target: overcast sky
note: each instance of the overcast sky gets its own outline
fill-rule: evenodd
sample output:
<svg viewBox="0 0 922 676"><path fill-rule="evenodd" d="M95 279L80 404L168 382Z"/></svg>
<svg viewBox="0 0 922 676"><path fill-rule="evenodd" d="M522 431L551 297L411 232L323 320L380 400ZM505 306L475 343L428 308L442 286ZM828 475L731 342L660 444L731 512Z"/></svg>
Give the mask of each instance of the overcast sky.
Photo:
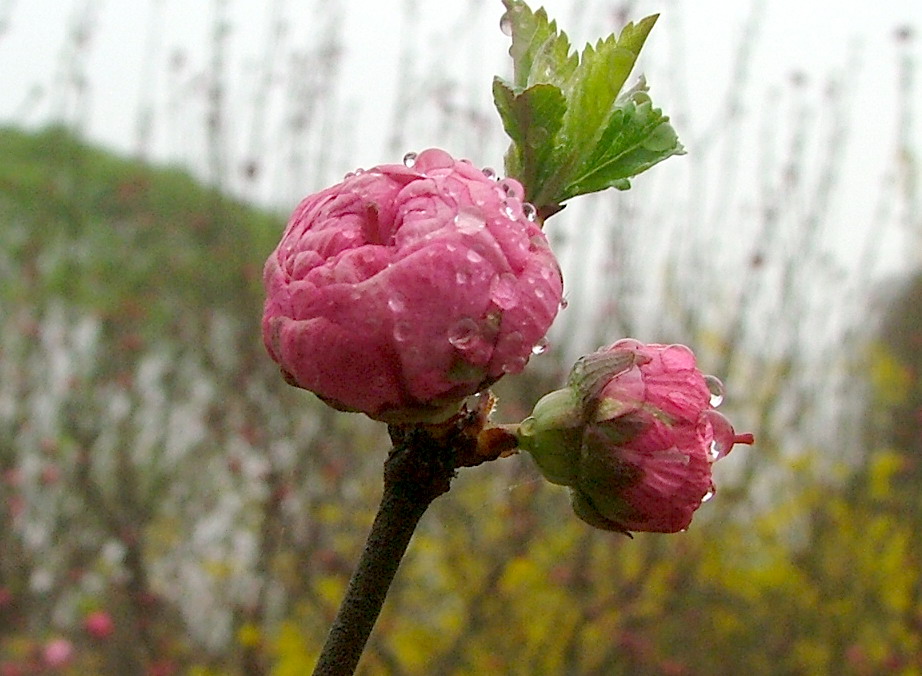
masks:
<svg viewBox="0 0 922 676"><path fill-rule="evenodd" d="M35 126L60 118L79 125L90 137L112 148L187 165L206 177L209 171L204 136L208 72L213 66L216 17L226 21L223 45L225 164L233 170L227 184L252 198L288 209L298 197L325 185L351 168L398 160L404 151L439 145L484 164L501 165L502 143L499 122L489 110L491 76L509 74L508 38L500 32L501 0L379 0L0 0L0 122ZM637 0L633 2L548 0L543 3L577 46L620 28L619 7L633 20L658 11L662 15L647 44L640 68L649 78L655 103L670 114L691 155L706 157L723 131L735 81L745 85L737 104L752 123L740 130L737 152L752 156L747 169L766 158L756 157L757 137L790 126L799 115L814 118L817 138L807 139L808 151L821 160L834 112L828 102L829 82L837 82L850 133L841 163L847 204L838 205L846 235L876 216L868 188L886 182L899 156L895 141L900 53L922 60L922 39L896 40L897 30L922 27L922 2L913 0L870 3L847 0ZM329 145L320 163L294 171L296 146L308 144L291 136L291 92L316 78L316 60L300 67L291 55L316 53L324 39L340 40L340 66L332 93L334 114L322 124ZM456 83L446 99L485 110L486 132L462 134L415 110L434 106L427 89L449 81ZM286 163L247 188L237 168L259 144L265 157L290 156ZM670 172L681 171L681 159L667 162L652 180L677 181ZM389 147L395 122L406 125L399 150ZM82 29L88 38L76 52L66 35ZM269 63L273 87L259 89L260 72ZM297 105L309 108L313 98L308 87ZM395 107L395 92L409 91L409 98ZM914 147L919 148L919 128L912 129ZM916 100L910 113L922 112L922 101ZM75 78L86 85L78 97Z"/></svg>
<svg viewBox="0 0 922 676"><path fill-rule="evenodd" d="M432 2L397 0L351 0L316 2L289 0L11 0L0 0L0 19L5 30L0 35L0 121L38 123L68 108L61 95L61 81L75 61L66 48L67 27L85 19L90 39L77 67L85 71L90 93L88 110L84 111L87 133L106 143L129 151L136 140L139 105L163 97L169 59L182 53L191 72L208 68L214 19L223 4L229 24L226 55L229 73L249 73L264 55L273 14L283 17L288 28L279 51L307 48L330 15L340 12L348 26L343 35L346 64L340 91L349 99L363 133L379 123L380 101L390 98L403 44L411 41L421 62L433 63L478 83L488 97L490 75L505 68L506 38L497 30L502 7L499 0ZM707 108L724 95L747 20L758 11L750 65L754 86L763 87L782 83L795 71L820 79L853 63L861 63L861 70L850 83L857 95L884 105L892 88L895 59L894 31L901 26L922 26L922 1L905 0L871 3L848 0L769 0L760 11L752 0L641 0L634 2L547 0L543 4L578 44L618 28L611 6L626 5L632 18L659 11L662 16L645 50L649 68L682 73L682 90L675 91L664 82L653 82L656 101L668 109L674 98L685 97L679 103L696 122L707 123ZM161 155L172 151L162 143L156 148ZM422 138L423 145L440 141Z"/></svg>

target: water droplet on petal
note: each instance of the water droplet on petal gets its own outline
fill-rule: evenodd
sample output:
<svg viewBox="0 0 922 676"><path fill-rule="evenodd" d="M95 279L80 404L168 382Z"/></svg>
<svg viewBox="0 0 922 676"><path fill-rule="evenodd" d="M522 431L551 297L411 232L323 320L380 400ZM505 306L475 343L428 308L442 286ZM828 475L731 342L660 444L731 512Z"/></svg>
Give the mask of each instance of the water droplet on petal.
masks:
<svg viewBox="0 0 922 676"><path fill-rule="evenodd" d="M416 152L407 152L403 157L403 163L406 167L411 168L414 166L418 155Z"/></svg>
<svg viewBox="0 0 922 676"><path fill-rule="evenodd" d="M708 461L712 463L717 461L720 457L720 447L718 443L712 440L709 445L707 452L707 457Z"/></svg>
<svg viewBox="0 0 922 676"><path fill-rule="evenodd" d="M716 491L712 486L704 495L701 500L701 505L707 502L713 498Z"/></svg>
<svg viewBox="0 0 922 676"><path fill-rule="evenodd" d="M483 175L489 179L494 180L498 180L497 174L496 174L495 170L490 167L486 167L482 169Z"/></svg>
<svg viewBox="0 0 922 676"><path fill-rule="evenodd" d="M635 339L629 338L624 338L614 343L612 347L615 348L630 350L634 351L643 349L644 347L643 343Z"/></svg>
<svg viewBox="0 0 922 676"><path fill-rule="evenodd" d="M503 373L512 374L520 373L524 368L527 363L527 357L514 357L507 361L502 367Z"/></svg>
<svg viewBox="0 0 922 676"><path fill-rule="evenodd" d="M502 310L507 310L518 305L518 295L516 287L516 279L514 275L510 273L504 273L494 277L491 283L490 290L490 297L493 303Z"/></svg>
<svg viewBox="0 0 922 676"><path fill-rule="evenodd" d="M482 211L477 207L467 206L461 208L454 218L454 222L459 232L463 234L473 235L484 229L486 222Z"/></svg>
<svg viewBox="0 0 922 676"><path fill-rule="evenodd" d="M562 297L559 304L560 309L563 310L567 309L569 303L566 297Z"/></svg>
<svg viewBox="0 0 922 676"><path fill-rule="evenodd" d="M395 341L400 342L405 342L411 334L412 330L412 326L410 322L403 320L395 322L393 333Z"/></svg>
<svg viewBox="0 0 922 676"><path fill-rule="evenodd" d="M356 176L355 172L350 171L343 176L343 180L347 180Z"/></svg>
<svg viewBox="0 0 922 676"><path fill-rule="evenodd" d="M456 283L460 285L467 284L470 280L470 276L467 272L461 271L456 272Z"/></svg>
<svg viewBox="0 0 922 676"><path fill-rule="evenodd" d="M449 343L456 348L462 350L470 346L473 341L477 338L479 332L477 323L472 318L465 318L456 323L450 330L448 338Z"/></svg>
<svg viewBox="0 0 922 676"><path fill-rule="evenodd" d="M708 450L708 458L711 462L715 462L728 454L732 448L735 442L735 433L731 423L721 414L713 410L708 410L705 414L711 425L712 431L712 441Z"/></svg>
<svg viewBox="0 0 922 676"><path fill-rule="evenodd" d="M705 375L704 380L710 394L710 405L715 408L719 406L723 402L725 394L725 389L721 380L712 375Z"/></svg>
<svg viewBox="0 0 922 676"><path fill-rule="evenodd" d="M475 251L469 250L466 256L467 260L474 264L478 264L484 260L482 256Z"/></svg>
<svg viewBox="0 0 922 676"><path fill-rule="evenodd" d="M505 179L499 183L499 186L507 198L521 200L523 196L521 187L516 181Z"/></svg>
<svg viewBox="0 0 922 676"><path fill-rule="evenodd" d="M508 219L513 220L516 218L514 209L510 203L504 200L502 204L503 206L503 212Z"/></svg>
<svg viewBox="0 0 922 676"><path fill-rule="evenodd" d="M523 214L528 221L533 222L537 219L537 211L533 204L526 202L522 206L522 210Z"/></svg>
<svg viewBox="0 0 922 676"><path fill-rule="evenodd" d="M542 337L531 349L532 355L538 355L542 354L548 350L549 343L546 337Z"/></svg>
<svg viewBox="0 0 922 676"><path fill-rule="evenodd" d="M504 13L501 18L499 26L502 33L507 36L512 36L513 26L512 21L508 14L509 13Z"/></svg>
<svg viewBox="0 0 922 676"><path fill-rule="evenodd" d="M397 296L393 296L388 299L388 306L392 312L398 313L403 312L406 308L406 304L403 298Z"/></svg>

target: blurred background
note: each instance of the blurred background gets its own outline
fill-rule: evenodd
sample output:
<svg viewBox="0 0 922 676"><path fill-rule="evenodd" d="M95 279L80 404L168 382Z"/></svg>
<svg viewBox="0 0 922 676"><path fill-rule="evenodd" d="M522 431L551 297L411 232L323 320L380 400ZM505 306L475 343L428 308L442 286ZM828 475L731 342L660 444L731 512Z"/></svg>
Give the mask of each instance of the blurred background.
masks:
<svg viewBox="0 0 922 676"><path fill-rule="evenodd" d="M0 676L35 674L303 674L314 662L376 509L388 443L383 425L326 409L312 395L286 386L260 344L261 269L296 201L358 167L393 161L432 145L500 170L506 142L490 100L490 78L511 72L499 1L149 0L0 0L0 579ZM622 337L688 344L728 388L724 408L739 430L756 433L757 446L738 449L715 468L718 491L685 534L624 537L593 530L571 515L566 492L543 481L525 456L465 471L423 519L363 660L361 674L805 674L922 674L922 197L919 184L922 5L906 0L888 3L762 1L549 0L544 4L578 47L651 13L662 13L638 66L689 151L636 178L632 190L580 197L546 227L563 266L568 303L550 334L550 347L522 375L499 384L500 420L520 420L543 393L560 385L575 357Z"/></svg>

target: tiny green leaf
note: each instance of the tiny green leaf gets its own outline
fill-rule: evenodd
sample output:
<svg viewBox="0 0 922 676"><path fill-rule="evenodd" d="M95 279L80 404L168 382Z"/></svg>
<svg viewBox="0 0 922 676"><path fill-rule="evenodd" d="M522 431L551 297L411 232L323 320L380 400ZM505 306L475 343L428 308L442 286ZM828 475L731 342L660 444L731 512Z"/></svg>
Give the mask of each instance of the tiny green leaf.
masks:
<svg viewBox="0 0 922 676"><path fill-rule="evenodd" d="M503 0L506 10L503 21L512 37L513 81L494 80L494 100L512 144L506 155L506 173L521 180L529 200L544 214L556 213L569 198L611 187L622 189L630 188L630 178L670 156L684 152L676 133L660 110L652 107L645 82L621 93L658 15L626 25L618 37L611 35L585 47L581 55L573 51L565 33L559 30L543 9L533 12L523 0Z"/></svg>

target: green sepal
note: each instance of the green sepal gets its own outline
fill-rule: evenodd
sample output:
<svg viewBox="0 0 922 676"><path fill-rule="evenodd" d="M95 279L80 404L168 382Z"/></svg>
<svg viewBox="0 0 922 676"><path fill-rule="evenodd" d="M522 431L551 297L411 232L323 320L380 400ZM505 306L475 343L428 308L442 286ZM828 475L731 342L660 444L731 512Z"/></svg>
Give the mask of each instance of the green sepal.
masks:
<svg viewBox="0 0 922 676"><path fill-rule="evenodd" d="M567 383L569 388L576 392L580 402L586 418L591 418L601 392L611 379L632 367L636 362L635 353L623 350L610 352L600 351L586 355L577 360L570 372Z"/></svg>
<svg viewBox="0 0 922 676"><path fill-rule="evenodd" d="M582 430L583 413L576 392L568 387L548 393L537 402L531 415L519 424L516 434L519 448L531 454L543 476L552 483L560 485L574 485L578 475Z"/></svg>

